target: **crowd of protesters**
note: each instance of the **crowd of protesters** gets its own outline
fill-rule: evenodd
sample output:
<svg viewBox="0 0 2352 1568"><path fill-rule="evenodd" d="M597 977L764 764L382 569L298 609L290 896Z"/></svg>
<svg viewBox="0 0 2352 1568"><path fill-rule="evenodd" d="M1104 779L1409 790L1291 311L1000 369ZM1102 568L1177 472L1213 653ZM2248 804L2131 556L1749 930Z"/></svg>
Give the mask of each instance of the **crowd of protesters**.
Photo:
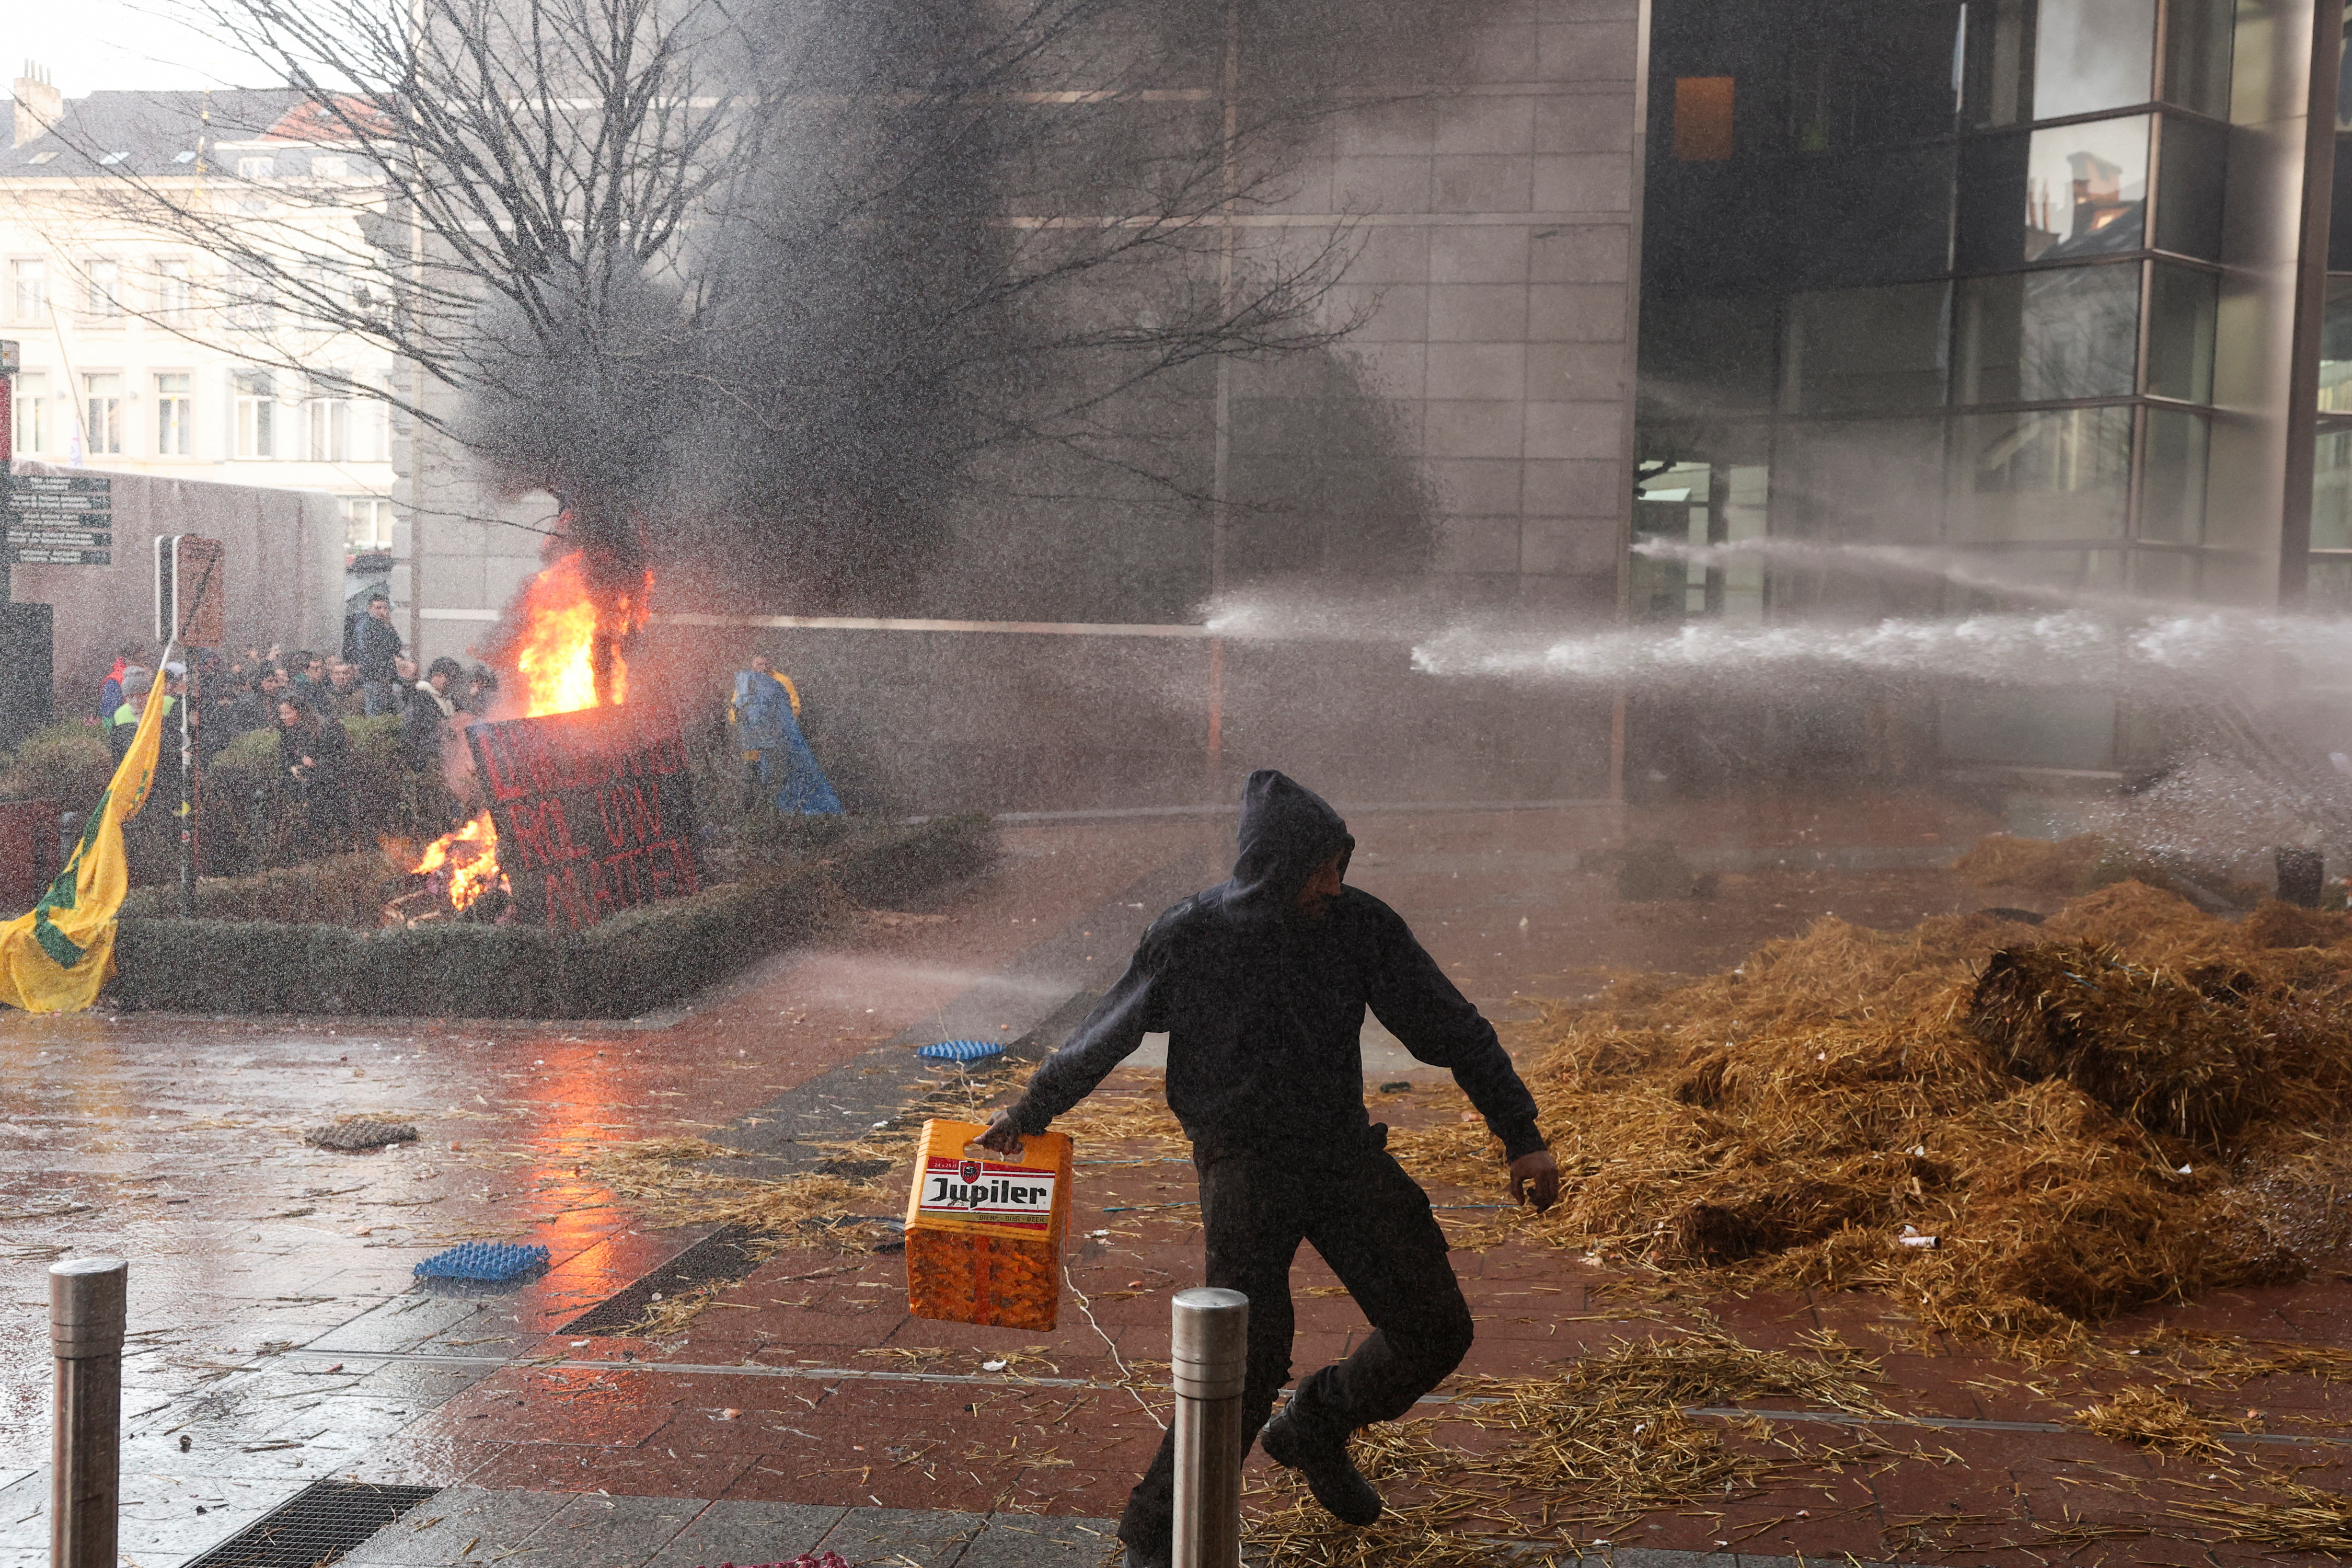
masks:
<svg viewBox="0 0 2352 1568"><path fill-rule="evenodd" d="M398 716L398 756L412 773L442 774L467 716L486 715L498 686L490 670L442 657L423 668L408 657L384 595L376 594L348 621L340 657L272 645L195 651L196 704L191 719L200 768L240 736L265 730L277 731L277 787L272 794L289 847L300 858L352 847L358 826L352 820L351 742L344 721L363 717ZM102 683L95 718L118 762L127 751L146 706L159 698L166 704L165 723L176 738L178 704L186 699L188 668L175 658L158 671L142 665L143 647L124 646ZM176 742L166 744L160 789L176 789Z"/></svg>

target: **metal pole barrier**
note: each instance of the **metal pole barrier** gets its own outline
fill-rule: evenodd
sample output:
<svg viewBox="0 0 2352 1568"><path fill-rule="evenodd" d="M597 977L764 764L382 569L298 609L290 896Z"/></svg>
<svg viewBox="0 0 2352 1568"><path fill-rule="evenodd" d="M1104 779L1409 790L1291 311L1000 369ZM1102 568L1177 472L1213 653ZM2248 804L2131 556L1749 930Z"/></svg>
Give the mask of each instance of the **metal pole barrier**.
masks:
<svg viewBox="0 0 2352 1568"><path fill-rule="evenodd" d="M1238 1568L1240 1561L1240 1471L1243 1456L1242 1400L1246 1363L1247 1297L1231 1289L1201 1287L1178 1293L1172 1302L1171 1357L1175 1399L1174 1426L1175 1463L1173 1568Z"/></svg>
<svg viewBox="0 0 2352 1568"><path fill-rule="evenodd" d="M118 1528L121 1355L126 1321L127 1263L122 1258L100 1257L66 1260L50 1268L50 1337L57 1368L51 1522L51 1568L116 1568Z"/></svg>

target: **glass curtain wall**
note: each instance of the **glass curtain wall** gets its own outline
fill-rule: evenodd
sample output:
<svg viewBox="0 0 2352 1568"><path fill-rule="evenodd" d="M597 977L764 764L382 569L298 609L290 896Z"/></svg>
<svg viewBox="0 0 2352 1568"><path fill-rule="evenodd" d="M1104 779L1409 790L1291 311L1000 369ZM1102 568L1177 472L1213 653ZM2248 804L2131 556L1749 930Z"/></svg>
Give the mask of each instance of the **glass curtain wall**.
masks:
<svg viewBox="0 0 2352 1568"><path fill-rule="evenodd" d="M1763 9L1656 0L1652 42L1654 122L1645 201L1636 534L1689 543L1739 538L1742 531L1827 542L1933 544L1983 553L1991 574L2031 583L2194 596L2204 533L2233 18L2229 0L1763 0ZM1633 576L1637 616L1749 615L1824 602L1887 612L1934 606L1933 585L1777 570L1757 579L1637 555ZM2352 553L2352 292L2347 292L2339 459L2334 538Z"/></svg>
<svg viewBox="0 0 2352 1568"><path fill-rule="evenodd" d="M2307 597L2313 605L2337 611L2352 606L2352 47L2347 47L2338 79L2334 176L2326 306L2322 323ZM2352 8L2347 8L2347 44L2352 44Z"/></svg>

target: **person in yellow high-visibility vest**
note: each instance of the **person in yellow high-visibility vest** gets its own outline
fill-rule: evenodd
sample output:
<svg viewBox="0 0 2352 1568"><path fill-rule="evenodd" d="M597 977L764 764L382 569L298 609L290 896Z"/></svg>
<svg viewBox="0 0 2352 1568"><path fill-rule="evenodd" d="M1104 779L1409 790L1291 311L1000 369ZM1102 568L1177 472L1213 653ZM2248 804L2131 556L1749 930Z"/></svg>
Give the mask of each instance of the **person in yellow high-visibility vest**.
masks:
<svg viewBox="0 0 2352 1568"><path fill-rule="evenodd" d="M89 812L84 830L66 865L31 911L0 927L0 1004L30 1012L72 1011L89 1007L115 971L113 953L118 911L130 886L121 825L139 812L153 785L167 704L146 701L130 742L106 791Z"/></svg>

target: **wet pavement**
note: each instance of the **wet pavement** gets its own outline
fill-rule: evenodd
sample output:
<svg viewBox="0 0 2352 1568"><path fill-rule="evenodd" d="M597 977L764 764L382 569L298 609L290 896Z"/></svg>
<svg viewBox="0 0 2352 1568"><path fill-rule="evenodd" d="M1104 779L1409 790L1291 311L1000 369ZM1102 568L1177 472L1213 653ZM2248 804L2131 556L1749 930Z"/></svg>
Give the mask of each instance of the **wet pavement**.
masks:
<svg viewBox="0 0 2352 1568"><path fill-rule="evenodd" d="M1065 1321L1048 1336L910 1319L900 1259L809 1240L770 1256L664 1340L566 1328L708 1234L652 1226L588 1173L600 1150L648 1136L715 1136L746 1149L751 1167L786 1168L909 1093L908 1044L955 1034L1049 1044L1164 903L1217 874L1228 821L1171 817L1015 826L998 872L908 910L863 912L676 1015L617 1026L83 1017L0 1020L0 1568L32 1563L46 1542L46 1264L68 1253L117 1252L132 1259L131 1348L126 1363L124 1562L154 1568L187 1561L327 1477L446 1489L343 1559L362 1566L520 1561L539 1567L773 1561L824 1543L856 1560L953 1567L1091 1562L1163 1419L1168 1296L1198 1274L1190 1166L1147 1142L1082 1148ZM1496 1017L1526 1016L1522 996L1580 993L1610 968L1712 969L1825 911L1888 927L1993 900L1934 867L1996 824L1948 805L1889 800L1824 821L1805 807L1628 816L1605 809L1362 816L1351 879L1395 903L1466 990ZM1900 1347L1875 1297L1716 1302L1715 1317L1753 1345L1784 1345L1825 1328L1879 1351L1912 1426L1874 1431L1905 1457L1808 1482L1801 1519L1794 1493L1650 1518L1601 1552L1625 1564L1850 1552L1864 1563L1969 1548L1994 1562L2051 1520L2106 1521L2080 1537L2125 1562L2238 1561L2162 1525L2161 1495L2189 1470L2059 1425L2093 1383L2035 1374L1969 1346ZM1573 1257L1504 1246L1456 1254L1480 1331L1466 1372L1527 1375L1654 1326ZM2222 1298L2166 1315L2179 1325L2326 1346L2352 1343L2352 1290L2336 1280ZM2279 1377L2263 1392L2263 1459L2340 1488L2345 1390ZM447 1244L478 1238L548 1246L551 1267L510 1290L467 1296L412 1289L413 1265ZM1301 1255L1298 1367L1344 1353L1365 1326L1311 1253ZM362 1155L307 1147L301 1131L354 1113L418 1125L418 1142ZM1624 900L1626 838L1674 845L1669 897ZM1443 1113L1427 1073L1389 1100L1398 1116ZM1439 1191L1472 1224L1495 1194ZM1126 1072L1110 1088L1149 1094L1149 1074Z"/></svg>

